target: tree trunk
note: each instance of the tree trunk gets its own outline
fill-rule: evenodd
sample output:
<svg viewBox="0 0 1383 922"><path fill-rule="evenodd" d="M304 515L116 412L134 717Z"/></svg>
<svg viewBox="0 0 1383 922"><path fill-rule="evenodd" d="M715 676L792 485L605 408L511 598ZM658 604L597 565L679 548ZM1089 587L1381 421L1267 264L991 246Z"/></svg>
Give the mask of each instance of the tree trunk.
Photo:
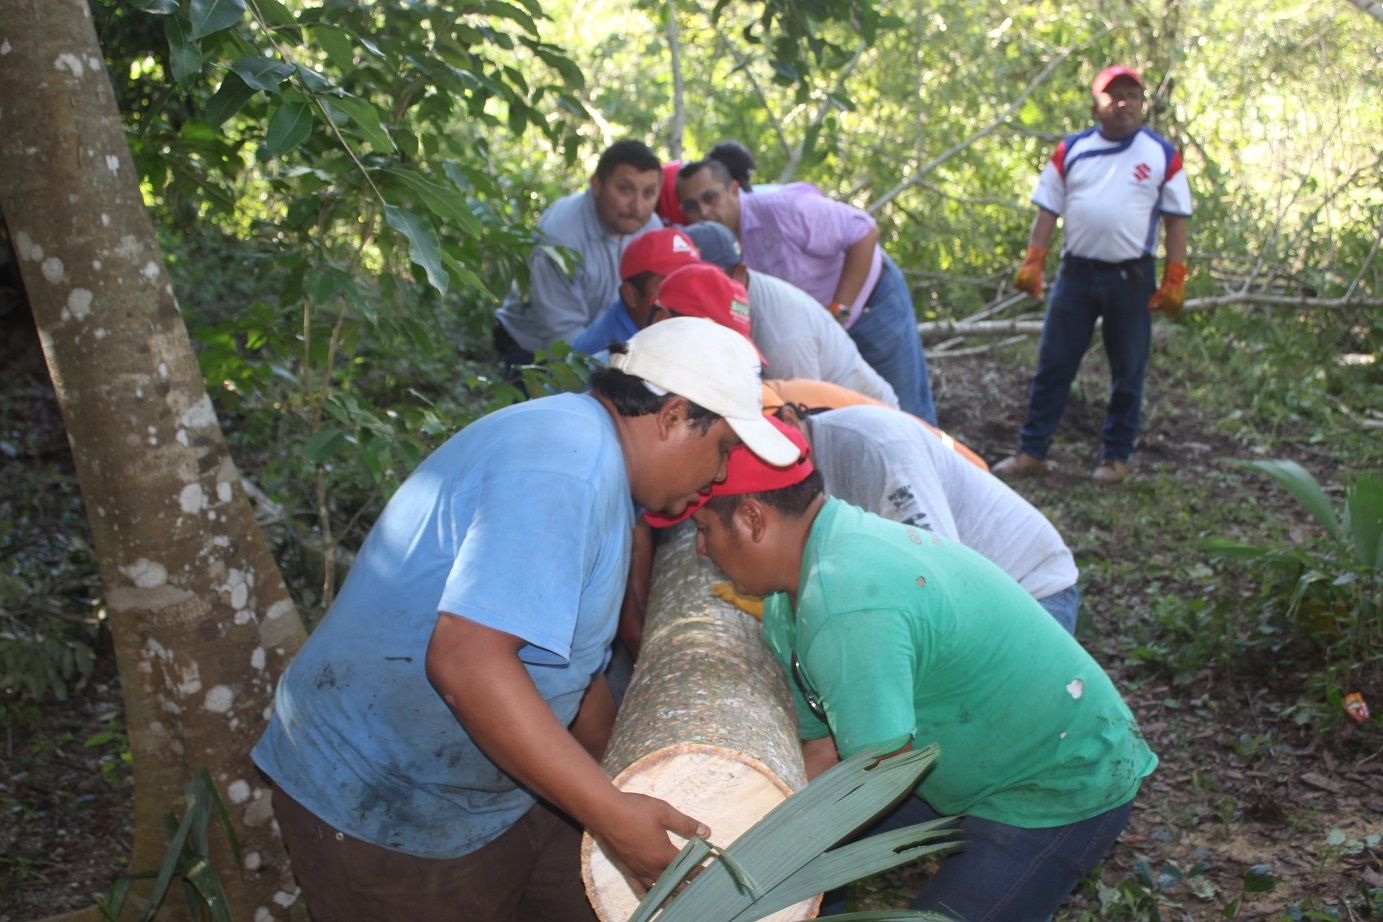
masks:
<svg viewBox="0 0 1383 922"><path fill-rule="evenodd" d="M642 651L603 764L619 789L656 796L711 827L713 844L726 846L806 782L793 702L781 668L764 641L761 627L752 617L710 595L711 586L724 578L712 564L695 556L695 531L687 523L673 530L657 553ZM588 835L583 840L583 875L591 901L603 922L625 922L642 896ZM769 917L774 920L808 919L815 910L815 898Z"/></svg>
<svg viewBox="0 0 1383 922"><path fill-rule="evenodd" d="M667 0L666 6L670 69L673 77L673 114L669 129L668 151L670 161L679 161L683 159L682 145L685 126L684 87L680 56L680 46L676 0Z"/></svg>
<svg viewBox="0 0 1383 922"><path fill-rule="evenodd" d="M119 666L135 780L134 871L158 868L168 843L163 814L185 812L183 789L198 767L208 768L236 826L242 861L232 861L224 834L212 830L213 857L234 918L258 922L285 917L297 891L272 822L269 794L248 756L265 722L278 676L305 637L298 616L253 516L219 429L146 211L88 9L83 0L3 0L0 11L0 205L11 232L69 437L93 534Z"/></svg>

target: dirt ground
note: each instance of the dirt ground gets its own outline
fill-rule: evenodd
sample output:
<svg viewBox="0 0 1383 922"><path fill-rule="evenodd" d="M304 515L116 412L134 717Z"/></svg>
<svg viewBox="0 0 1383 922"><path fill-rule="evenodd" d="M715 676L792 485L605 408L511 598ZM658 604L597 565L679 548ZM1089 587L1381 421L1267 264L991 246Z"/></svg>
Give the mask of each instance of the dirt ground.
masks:
<svg viewBox="0 0 1383 922"><path fill-rule="evenodd" d="M1083 883L1063 913L1067 918L1217 920L1236 910L1240 918L1361 918L1371 915L1371 902L1383 889L1379 842L1383 827L1383 759L1357 742L1322 736L1312 723L1298 723L1296 680L1270 672L1224 676L1207 669L1176 682L1158 670L1137 664L1122 624L1129 612L1154 595L1194 598L1198 587L1180 575L1176 548L1155 545L1144 566L1113 581L1103 561L1135 562L1149 550L1144 532L1157 522L1093 514L1118 502L1087 479L1098 449L1103 363L1089 360L1055 447L1055 473L1019 489L1051 516L1067 537L1083 570L1081 640L1117 679L1162 763L1138 796L1131 825L1103 867L1099 880ZM119 724L121 701L112 656L105 650L84 692L63 703L49 703L31 720L11 721L0 741L0 808L0 922L25 922L87 905L123 871L131 848L130 780L110 744L86 745ZM1217 413L1182 398L1182 383L1154 370L1149 380L1147 417L1134 472L1143 489L1175 495L1178 486L1241 477L1224 459L1244 455L1244 448L1220 432ZM932 360L942 426L994 462L1009 452L1020 422L1031 360L1022 352L1004 355ZM1284 498L1257 484L1254 501L1291 508ZM1245 893L1246 884L1270 874L1278 882L1267 891ZM18 463L67 465L60 451ZM53 406L34 414L34 425L51 427ZM1312 468L1309 447L1296 459Z"/></svg>

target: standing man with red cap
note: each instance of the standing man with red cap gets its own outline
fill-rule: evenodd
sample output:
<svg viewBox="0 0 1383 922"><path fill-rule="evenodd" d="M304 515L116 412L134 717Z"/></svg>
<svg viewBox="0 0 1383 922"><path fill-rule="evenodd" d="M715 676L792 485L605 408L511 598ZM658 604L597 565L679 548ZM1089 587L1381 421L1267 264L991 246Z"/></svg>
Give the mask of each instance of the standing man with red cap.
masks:
<svg viewBox="0 0 1383 922"><path fill-rule="evenodd" d="M1182 311L1186 275L1186 219L1192 211L1190 190L1179 152L1165 139L1143 125L1144 87L1138 73L1125 66L1112 66L1102 71L1092 83L1092 114L1099 124L1062 140L1041 175L1031 201L1038 206L1025 259L1015 278L1015 287L1040 298L1045 260L1058 217L1065 216L1060 272L1052 288L1018 453L994 466L994 474L1009 479L1045 474L1052 437L1066 407L1069 391L1092 337L1096 320L1103 318L1103 340L1112 378L1099 463L1092 475L1097 482L1114 486L1126 477L1137 434L1151 335L1151 311L1161 311L1174 318ZM1154 270L1159 218L1165 227L1166 258L1160 289L1155 287Z"/></svg>

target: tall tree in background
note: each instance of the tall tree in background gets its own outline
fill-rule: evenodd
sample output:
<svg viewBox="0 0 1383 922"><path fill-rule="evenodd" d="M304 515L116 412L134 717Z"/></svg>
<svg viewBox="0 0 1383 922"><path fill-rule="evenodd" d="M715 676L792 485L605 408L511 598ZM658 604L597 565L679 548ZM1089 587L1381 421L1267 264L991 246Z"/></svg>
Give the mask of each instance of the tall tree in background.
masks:
<svg viewBox="0 0 1383 922"><path fill-rule="evenodd" d="M237 830L243 858L238 868L223 848L216 861L235 919L284 918L295 887L271 821L269 798L248 757L282 669L304 640L302 625L250 509L219 429L145 207L85 0L8 0L0 6L0 206L11 231L70 440L94 537L119 665L135 779L135 869L156 868L168 844L162 815L182 809L183 786L202 765L210 771Z"/></svg>

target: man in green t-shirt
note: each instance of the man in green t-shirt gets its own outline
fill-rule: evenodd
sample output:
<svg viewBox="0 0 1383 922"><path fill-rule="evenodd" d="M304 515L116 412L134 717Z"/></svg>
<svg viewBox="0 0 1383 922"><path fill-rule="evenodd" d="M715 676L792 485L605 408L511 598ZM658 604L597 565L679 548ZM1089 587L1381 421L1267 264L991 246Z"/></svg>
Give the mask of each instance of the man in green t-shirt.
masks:
<svg viewBox="0 0 1383 922"><path fill-rule="evenodd" d="M960 838L969 844L947 857L911 906L967 920L1042 920L1051 916L1080 878L1094 869L1124 828L1141 781L1157 765L1131 713L1103 669L1010 576L975 552L932 533L879 517L825 495L800 432L781 426L804 452L792 468L772 468L739 449L731 453L727 477L694 512L698 552L713 559L741 593L765 596L764 633L793 685L809 778L869 745L901 743L897 751L939 743L939 760L910 797L866 834L947 815L961 816Z"/></svg>

